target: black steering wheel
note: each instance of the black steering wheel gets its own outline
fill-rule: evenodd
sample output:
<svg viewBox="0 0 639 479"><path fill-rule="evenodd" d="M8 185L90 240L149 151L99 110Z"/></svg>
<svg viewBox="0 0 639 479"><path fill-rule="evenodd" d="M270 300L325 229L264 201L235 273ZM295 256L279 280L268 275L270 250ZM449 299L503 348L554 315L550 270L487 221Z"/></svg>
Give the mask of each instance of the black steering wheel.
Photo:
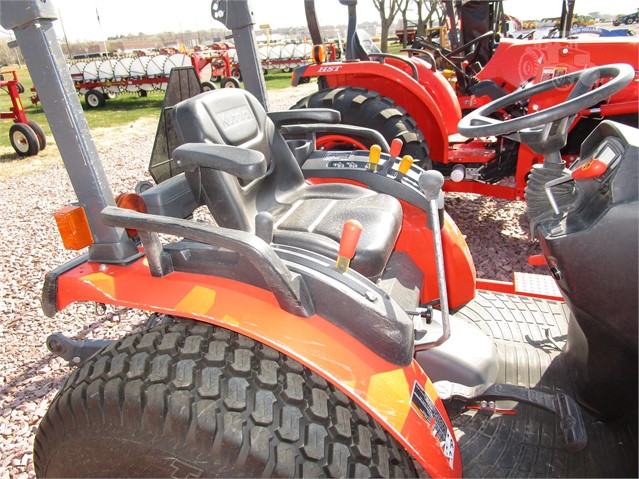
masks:
<svg viewBox="0 0 639 479"><path fill-rule="evenodd" d="M560 120L567 119L588 108L606 99L626 86L633 80L635 74L633 66L625 64L613 64L595 67L561 76L509 94L473 111L461 119L458 127L459 133L467 137L479 137L509 135L509 138L525 143L541 154L553 147L554 139L567 135L567 129L571 122L565 121L564 128L558 124ZM563 89L571 85L575 85L564 102L546 109L516 118L501 120L488 116L538 94L558 89ZM593 87L602 79L611 79L606 82Z"/></svg>

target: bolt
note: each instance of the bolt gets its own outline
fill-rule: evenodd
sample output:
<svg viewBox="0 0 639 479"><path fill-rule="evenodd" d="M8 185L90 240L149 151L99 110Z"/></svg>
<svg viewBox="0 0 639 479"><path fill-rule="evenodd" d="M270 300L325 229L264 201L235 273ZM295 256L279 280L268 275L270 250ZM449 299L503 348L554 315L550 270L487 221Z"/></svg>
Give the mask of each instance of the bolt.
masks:
<svg viewBox="0 0 639 479"><path fill-rule="evenodd" d="M74 356L72 359L72 362L75 364L80 364L81 360L82 359L78 356Z"/></svg>
<svg viewBox="0 0 639 479"><path fill-rule="evenodd" d="M374 303L378 300L378 296L373 291L367 290L365 294L366 299L370 302Z"/></svg>
<svg viewBox="0 0 639 479"><path fill-rule="evenodd" d="M98 269L100 270L98 271L104 272L108 270L108 266L105 264L100 264Z"/></svg>

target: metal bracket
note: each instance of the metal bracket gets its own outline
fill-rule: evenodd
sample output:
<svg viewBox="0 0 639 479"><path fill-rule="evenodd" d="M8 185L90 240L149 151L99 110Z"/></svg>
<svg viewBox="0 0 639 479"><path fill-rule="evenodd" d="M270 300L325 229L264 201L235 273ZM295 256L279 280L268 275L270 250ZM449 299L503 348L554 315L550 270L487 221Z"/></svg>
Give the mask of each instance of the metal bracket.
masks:
<svg viewBox="0 0 639 479"><path fill-rule="evenodd" d="M473 387L469 387L447 381L433 383L442 401L446 403L454 399L464 402L472 402L484 400L513 400L546 410L556 415L559 420L559 426L563 432L566 448L570 452L577 452L585 448L587 444L587 434L579 406L571 397L563 393L551 394L518 386L506 384L483 384Z"/></svg>
<svg viewBox="0 0 639 479"><path fill-rule="evenodd" d="M116 341L114 340L75 340L68 338L61 333L55 333L48 336L46 342L47 347L52 354L68 361L70 366L77 366L81 365L90 357L98 351L103 348Z"/></svg>

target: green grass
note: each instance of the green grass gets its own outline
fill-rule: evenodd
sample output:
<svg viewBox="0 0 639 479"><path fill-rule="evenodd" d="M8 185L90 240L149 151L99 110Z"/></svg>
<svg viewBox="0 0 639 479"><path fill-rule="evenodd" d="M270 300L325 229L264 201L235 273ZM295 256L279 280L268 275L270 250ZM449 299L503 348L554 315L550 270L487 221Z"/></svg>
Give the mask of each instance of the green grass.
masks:
<svg viewBox="0 0 639 479"><path fill-rule="evenodd" d="M86 107L83 96L79 96L90 129L119 126L131 123L141 118L158 118L164 97L164 91L152 91L145 97L141 97L136 93L127 93L118 95L115 99L108 100L103 108L90 109ZM18 80L25 88L25 92L20 96L28 119L36 121L44 130L46 135L50 137L51 132L41 104L33 105L29 99L32 93L30 89L33 85L27 69L23 68L22 70L17 70ZM265 77L267 89L282 89L290 86L291 73L286 73L278 71L271 71ZM0 147L8 147L12 153L9 137L9 130L13 122L8 119L0 121ZM0 91L0 111L8 112L11 104L7 91ZM4 76L8 79L13 77L9 75Z"/></svg>

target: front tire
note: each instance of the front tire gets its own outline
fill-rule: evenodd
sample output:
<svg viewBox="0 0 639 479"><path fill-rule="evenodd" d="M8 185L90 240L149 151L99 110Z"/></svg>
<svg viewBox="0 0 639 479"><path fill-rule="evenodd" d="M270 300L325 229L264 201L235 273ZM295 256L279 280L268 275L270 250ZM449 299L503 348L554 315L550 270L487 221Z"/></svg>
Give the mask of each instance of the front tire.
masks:
<svg viewBox="0 0 639 479"><path fill-rule="evenodd" d="M19 123L15 123L10 127L9 134L10 143L17 154L24 157L37 155L40 150L40 143L37 134L28 124Z"/></svg>
<svg viewBox="0 0 639 479"><path fill-rule="evenodd" d="M341 123L344 124L372 128L382 134L389 144L396 138L400 138L404 144L400 155L411 155L419 166L425 169L432 169L432 163L429 157L429 149L422 133L417 127L414 119L391 99L383 96L376 92L362 88L350 87L337 87L319 91L299 101L291 109L310 108L331 108L339 111L341 115ZM318 147L326 146L328 150L335 146L337 150L345 147L330 141L330 136L327 144L323 145L322 140L322 135L318 135ZM372 141L358 137L353 139L353 148L358 148L358 141L370 148Z"/></svg>
<svg viewBox="0 0 639 479"><path fill-rule="evenodd" d="M241 335L203 323L186 320L126 336L98 353L72 374L54 400L36 432L34 456L37 477L194 477L337 476L416 477L415 469L407 452L369 415L340 391L299 363L267 346Z"/></svg>

